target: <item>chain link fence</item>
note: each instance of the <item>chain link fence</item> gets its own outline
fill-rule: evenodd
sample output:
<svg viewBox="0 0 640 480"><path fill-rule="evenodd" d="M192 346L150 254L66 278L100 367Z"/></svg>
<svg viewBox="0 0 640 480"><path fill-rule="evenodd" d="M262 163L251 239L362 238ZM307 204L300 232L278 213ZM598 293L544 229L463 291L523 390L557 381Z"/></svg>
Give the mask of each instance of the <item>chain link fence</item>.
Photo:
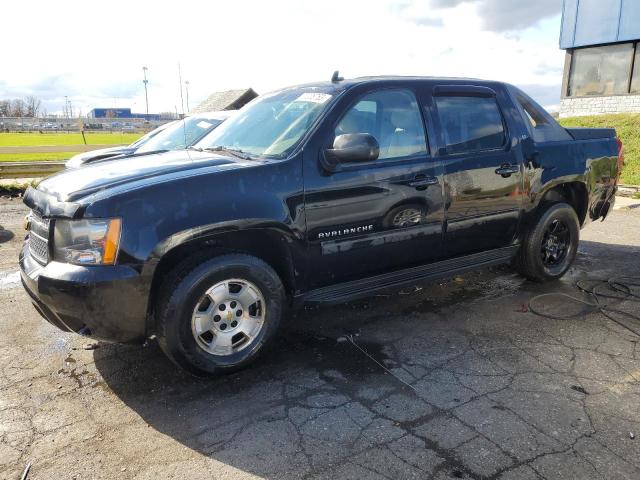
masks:
<svg viewBox="0 0 640 480"><path fill-rule="evenodd" d="M78 132L84 129L85 131L108 132L122 132L143 133L154 129L157 127L174 119L170 118L159 120L149 120L138 118L69 118L51 117L43 118L21 117L0 117L0 132L38 132L42 133L63 132Z"/></svg>

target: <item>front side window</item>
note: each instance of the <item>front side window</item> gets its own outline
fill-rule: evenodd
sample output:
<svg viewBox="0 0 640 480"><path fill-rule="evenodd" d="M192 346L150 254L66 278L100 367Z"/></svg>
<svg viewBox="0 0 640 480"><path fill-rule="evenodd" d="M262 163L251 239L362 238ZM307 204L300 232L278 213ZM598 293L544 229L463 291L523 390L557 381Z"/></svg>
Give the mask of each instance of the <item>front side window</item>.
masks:
<svg viewBox="0 0 640 480"><path fill-rule="evenodd" d="M569 82L568 96L596 96L624 94L628 93L629 82L634 51L634 44L628 43L616 45L578 49L573 52Z"/></svg>
<svg viewBox="0 0 640 480"><path fill-rule="evenodd" d="M279 158L286 158L326 108L333 96L333 90L311 87L306 88L295 88L261 96L248 104L232 117L196 144L196 147L206 149L225 149L234 150L252 157Z"/></svg>
<svg viewBox="0 0 640 480"><path fill-rule="evenodd" d="M494 97L483 97L442 96L434 98L448 153L453 154L495 149L502 147L505 142L505 132L501 114L496 101Z"/></svg>
<svg viewBox="0 0 640 480"><path fill-rule="evenodd" d="M376 138L380 147L379 160L399 158L421 154L426 154L427 150L424 128L419 107L414 95L410 92L405 90L380 90L366 95L346 112L336 127L334 133L335 137L343 134L366 133Z"/></svg>

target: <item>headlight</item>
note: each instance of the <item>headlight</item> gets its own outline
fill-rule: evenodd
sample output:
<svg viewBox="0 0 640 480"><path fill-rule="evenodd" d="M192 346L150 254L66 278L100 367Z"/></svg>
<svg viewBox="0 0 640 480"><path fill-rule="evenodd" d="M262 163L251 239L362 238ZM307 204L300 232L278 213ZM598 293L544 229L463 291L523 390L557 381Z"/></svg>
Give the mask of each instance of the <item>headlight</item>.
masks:
<svg viewBox="0 0 640 480"><path fill-rule="evenodd" d="M55 220L53 255L54 260L69 263L84 265L111 265L115 264L119 248L121 225L121 219L89 219L85 220Z"/></svg>

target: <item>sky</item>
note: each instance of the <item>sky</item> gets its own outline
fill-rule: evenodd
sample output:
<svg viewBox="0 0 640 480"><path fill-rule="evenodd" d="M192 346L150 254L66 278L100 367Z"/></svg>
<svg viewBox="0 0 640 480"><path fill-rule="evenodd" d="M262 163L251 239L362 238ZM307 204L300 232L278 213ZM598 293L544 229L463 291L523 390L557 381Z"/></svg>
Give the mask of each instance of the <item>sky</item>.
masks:
<svg viewBox="0 0 640 480"><path fill-rule="evenodd" d="M4 46L0 66L0 100L33 95L40 98L48 114L62 113L67 95L75 112L85 114L93 107L129 107L135 112L145 112L145 103L142 66L148 67L149 112L188 111L183 81L189 81L189 107L193 107L214 91L252 87L260 94L290 85L329 79L336 69L346 78L373 75L461 76L506 81L520 86L549 110L558 110L564 54L558 46L562 0L207 0L153 1L137 0L100 2L33 0L4 2L1 32ZM181 102L178 63L182 70L183 94Z"/></svg>

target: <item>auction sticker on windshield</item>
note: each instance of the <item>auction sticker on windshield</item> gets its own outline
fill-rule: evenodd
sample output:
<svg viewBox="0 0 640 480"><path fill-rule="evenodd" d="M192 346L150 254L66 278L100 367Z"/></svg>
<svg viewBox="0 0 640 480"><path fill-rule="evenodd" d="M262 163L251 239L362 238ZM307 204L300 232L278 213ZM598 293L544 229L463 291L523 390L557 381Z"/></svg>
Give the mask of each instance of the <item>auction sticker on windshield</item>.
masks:
<svg viewBox="0 0 640 480"><path fill-rule="evenodd" d="M200 121L197 125L198 127L202 129L206 129L212 126L211 125L211 124L205 121Z"/></svg>
<svg viewBox="0 0 640 480"><path fill-rule="evenodd" d="M331 98L331 94L307 92L300 95L295 101L303 101L321 104L324 103Z"/></svg>

